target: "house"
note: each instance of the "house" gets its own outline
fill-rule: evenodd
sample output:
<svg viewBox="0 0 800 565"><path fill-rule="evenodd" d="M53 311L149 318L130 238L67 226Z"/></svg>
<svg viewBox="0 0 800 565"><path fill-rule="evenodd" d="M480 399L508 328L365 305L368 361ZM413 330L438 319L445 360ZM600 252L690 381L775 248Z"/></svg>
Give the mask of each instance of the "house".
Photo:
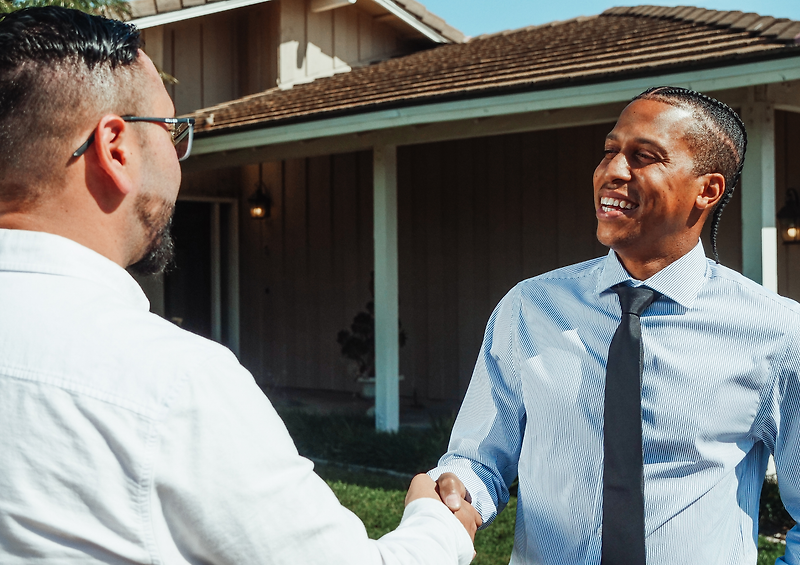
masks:
<svg viewBox="0 0 800 565"><path fill-rule="evenodd" d="M463 35L413 0L298 0L131 0L132 21L142 32L146 52L159 68L180 81L167 87L179 114L270 90L285 90L304 83L438 45L464 41ZM191 330L225 343L239 353L240 304L250 299L239 295L239 246L240 173L218 172L211 191L183 190L175 217L179 268L165 277L140 279L151 301L152 309Z"/></svg>
<svg viewBox="0 0 800 565"><path fill-rule="evenodd" d="M223 194L237 203L240 358L262 385L349 390L355 387L334 338L369 298L370 273L375 275L377 366L376 422L380 429L397 429L398 393L423 399L460 399L467 385L489 313L502 295L519 280L607 252L596 240L590 176L602 156L603 139L627 101L650 86L667 84L693 88L713 95L740 111L749 131L748 158L738 193L723 215L718 238L722 262L784 295L800 299L800 248L779 243L775 218L788 190L800 185L800 46L800 22L738 12L643 6L609 9L602 14L476 38L414 53L284 89L278 88L199 109L194 156L185 163L183 195L193 198ZM264 221L246 218L246 204L260 178L272 198L271 216ZM397 337L399 319L408 335L408 344L400 350Z"/></svg>

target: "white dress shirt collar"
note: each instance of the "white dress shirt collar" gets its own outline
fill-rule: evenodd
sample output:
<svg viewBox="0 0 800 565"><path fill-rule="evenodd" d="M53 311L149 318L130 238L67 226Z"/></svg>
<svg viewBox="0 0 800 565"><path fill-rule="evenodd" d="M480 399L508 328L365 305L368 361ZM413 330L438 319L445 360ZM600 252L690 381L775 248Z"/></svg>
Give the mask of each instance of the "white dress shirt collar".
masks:
<svg viewBox="0 0 800 565"><path fill-rule="evenodd" d="M124 269L106 257L68 238L43 232L22 230L0 229L0 271L38 273L86 279L109 288L112 293L117 295L136 309L149 310L149 301L135 279Z"/></svg>
<svg viewBox="0 0 800 565"><path fill-rule="evenodd" d="M610 249L606 258L601 264L596 290L599 294L609 291L614 286L620 283L631 281L632 286L638 286L645 285L686 308L691 308L699 292L705 283L710 273L702 242L698 240L697 245L688 253L659 271L645 281L639 281L635 279L627 272L614 251Z"/></svg>

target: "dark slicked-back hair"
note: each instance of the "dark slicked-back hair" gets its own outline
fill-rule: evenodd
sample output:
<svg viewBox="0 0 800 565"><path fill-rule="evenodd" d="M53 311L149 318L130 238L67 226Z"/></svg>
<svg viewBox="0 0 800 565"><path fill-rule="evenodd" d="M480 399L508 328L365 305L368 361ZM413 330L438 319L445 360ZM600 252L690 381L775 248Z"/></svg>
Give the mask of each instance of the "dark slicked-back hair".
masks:
<svg viewBox="0 0 800 565"><path fill-rule="evenodd" d="M725 192L714 210L710 229L712 249L715 259L719 263L717 248L717 235L720 218L724 208L730 200L743 168L747 143L747 137L745 127L739 116L727 105L717 100L698 92L680 87L662 86L648 89L632 100L653 100L684 109L692 114L696 122L688 127L687 140L693 152L695 174L721 173L725 179Z"/></svg>
<svg viewBox="0 0 800 565"><path fill-rule="evenodd" d="M133 25L60 7L38 7L24 9L0 16L0 201L29 201L37 199L41 184L59 178L58 174L68 165L76 136L107 112L133 112L138 97L135 91L137 73L132 72L140 46L140 34Z"/></svg>

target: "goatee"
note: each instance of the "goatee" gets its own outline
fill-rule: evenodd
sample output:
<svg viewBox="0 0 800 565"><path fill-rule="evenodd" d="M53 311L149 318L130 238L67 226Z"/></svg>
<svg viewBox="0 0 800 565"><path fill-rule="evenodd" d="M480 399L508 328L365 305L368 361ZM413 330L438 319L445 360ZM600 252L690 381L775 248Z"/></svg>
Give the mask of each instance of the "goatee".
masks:
<svg viewBox="0 0 800 565"><path fill-rule="evenodd" d="M174 258L174 242L170 232L174 205L163 199L151 195L141 194L137 197L136 210L139 219L145 230L150 243L142 258L128 266L128 270L135 274L145 276L162 274L172 263ZM159 202L154 205L155 200Z"/></svg>

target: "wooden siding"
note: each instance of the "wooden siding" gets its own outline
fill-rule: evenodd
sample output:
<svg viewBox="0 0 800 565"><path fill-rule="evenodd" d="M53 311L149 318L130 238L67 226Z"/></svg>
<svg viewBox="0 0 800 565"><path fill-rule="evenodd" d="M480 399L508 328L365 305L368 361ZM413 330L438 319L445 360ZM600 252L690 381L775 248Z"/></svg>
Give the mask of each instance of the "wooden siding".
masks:
<svg viewBox="0 0 800 565"><path fill-rule="evenodd" d="M792 188L800 192L800 113L777 111L775 123L776 169L776 210L784 206L787 189ZM795 300L800 300L800 245L785 245L779 242L778 247L778 292Z"/></svg>
<svg viewBox="0 0 800 565"><path fill-rule="evenodd" d="M145 50L159 67L179 80L179 84L167 87L179 115L275 87L277 80L277 24L274 5L265 4L144 30Z"/></svg>
<svg viewBox="0 0 800 565"><path fill-rule="evenodd" d="M338 331L349 327L353 317L369 300L370 273L372 268L372 153L363 152L263 164L263 176L273 200L271 218L257 222L246 216L246 199L252 192L258 177L258 166L246 167L243 193L242 242L242 362L253 371L262 386L287 386L339 390L356 390L353 375L340 353L336 338Z"/></svg>
<svg viewBox="0 0 800 565"><path fill-rule="evenodd" d="M378 22L354 5L317 13L309 11L304 2L282 0L280 4L280 74L278 81L281 87L340 72L389 58L409 51L397 31L384 23Z"/></svg>
<svg viewBox="0 0 800 565"><path fill-rule="evenodd" d="M354 6L318 13L308 12L304 2L277 1L143 30L145 50L159 67L179 80L179 84L167 88L180 115L273 88L311 80L391 57L411 48L404 43L396 30L360 11Z"/></svg>
<svg viewBox="0 0 800 565"><path fill-rule="evenodd" d="M400 149L400 274L401 318L410 338L401 355L401 372L405 373L404 392L426 398L459 398L467 387L483 335L485 323L495 305L517 282L555 268L601 255L607 251L596 241L591 177L602 155L603 141L612 124L492 137L405 147Z"/></svg>

